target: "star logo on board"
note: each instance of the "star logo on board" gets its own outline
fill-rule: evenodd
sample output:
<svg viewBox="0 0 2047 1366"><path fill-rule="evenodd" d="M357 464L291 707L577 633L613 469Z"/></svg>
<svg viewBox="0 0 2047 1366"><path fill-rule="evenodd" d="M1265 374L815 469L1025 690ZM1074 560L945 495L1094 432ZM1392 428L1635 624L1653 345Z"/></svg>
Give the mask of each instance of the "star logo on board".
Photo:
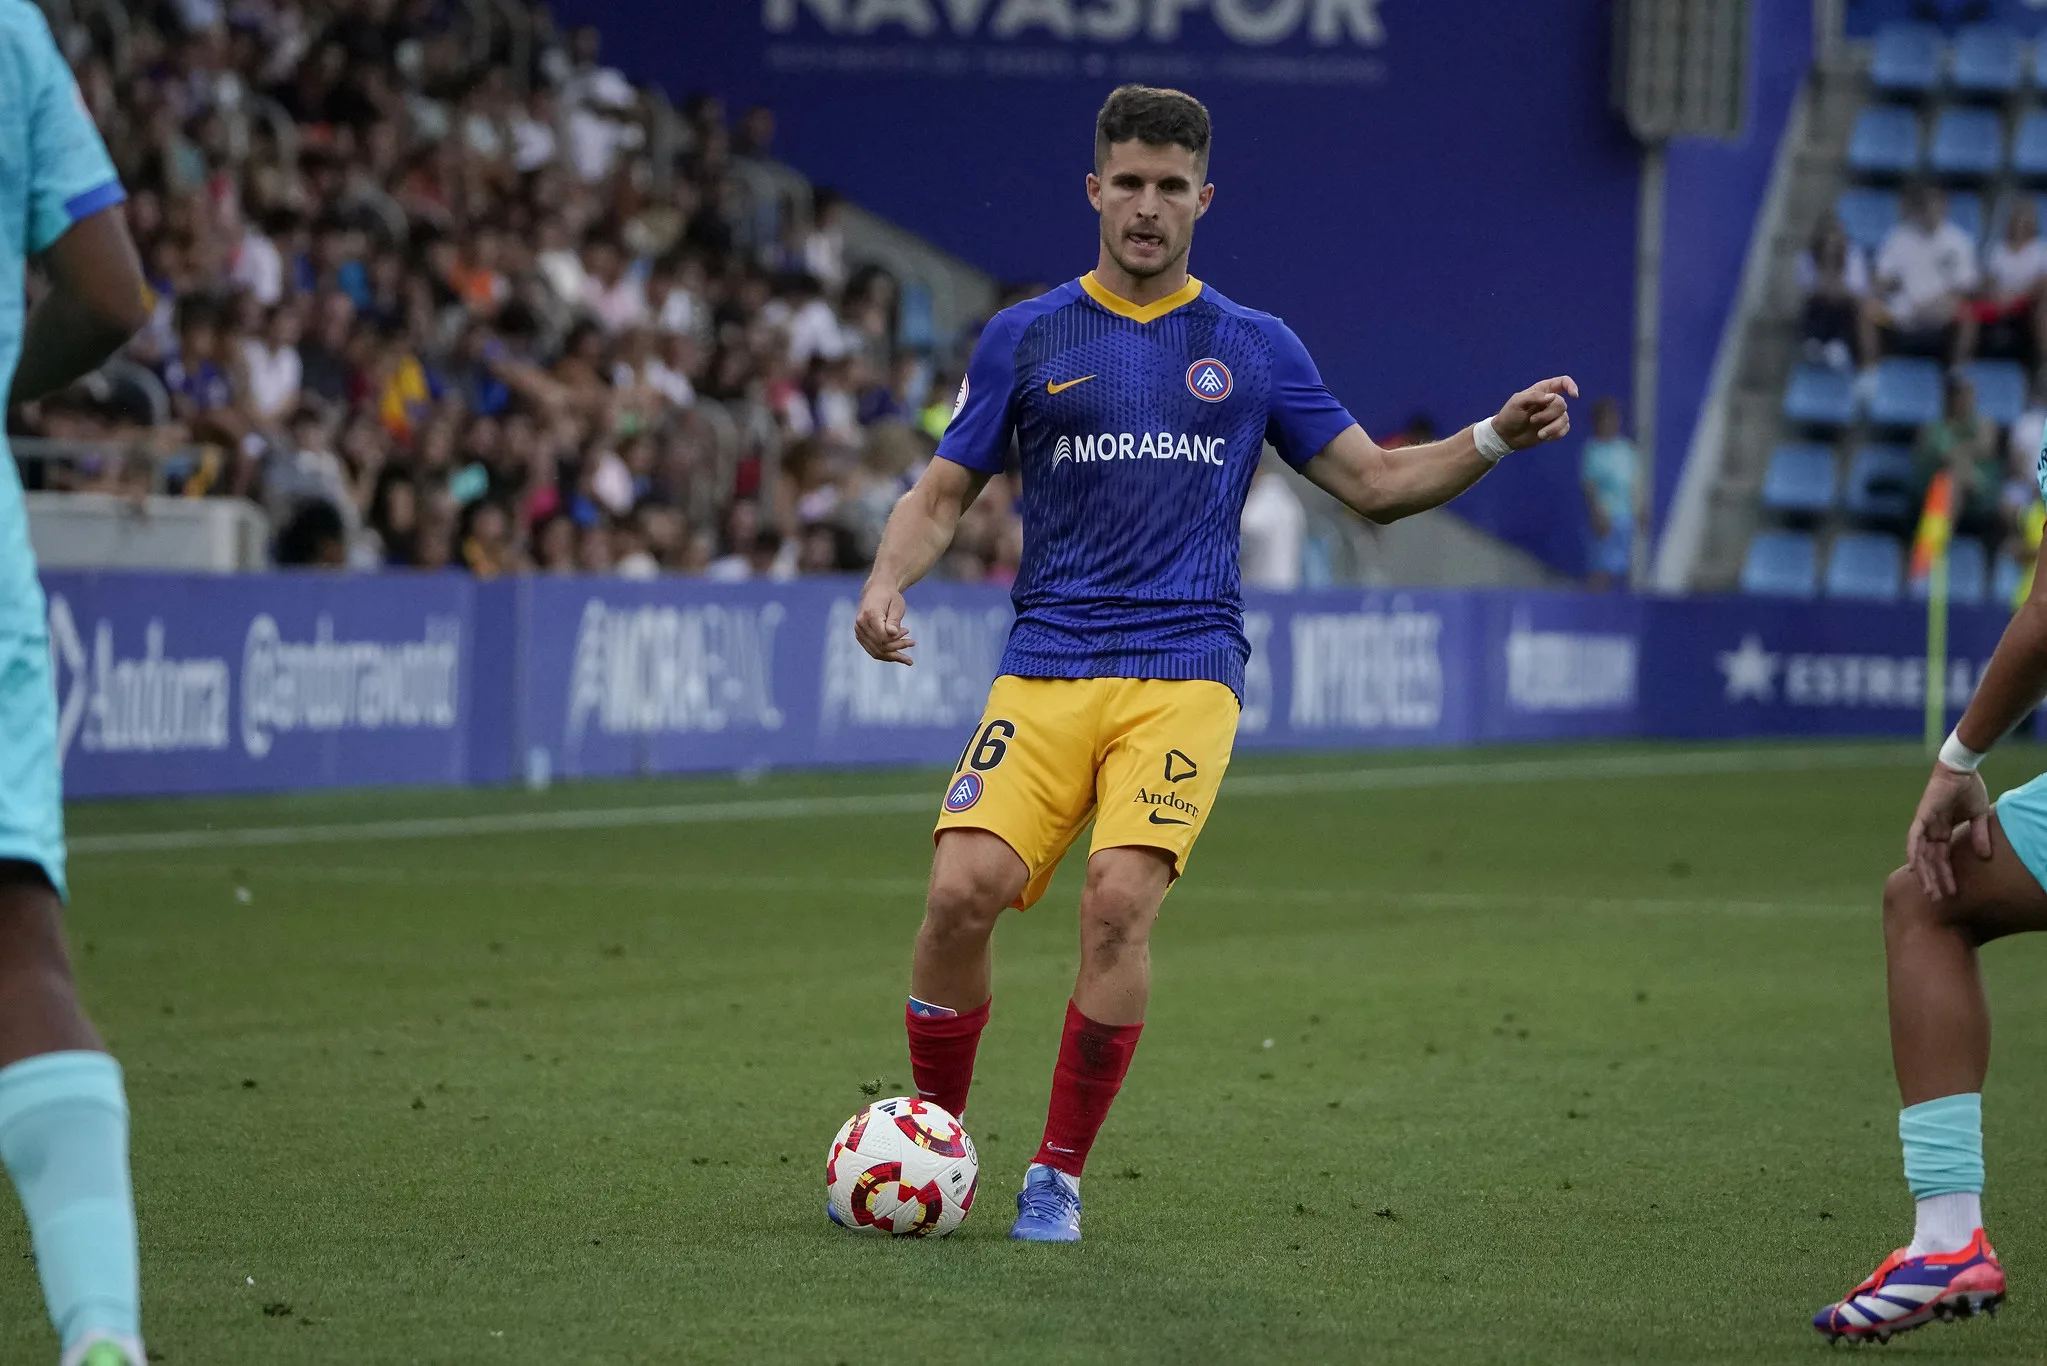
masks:
<svg viewBox="0 0 2047 1366"><path fill-rule="evenodd" d="M1725 678L1725 701L1732 702L1748 699L1767 702L1775 701L1775 684L1781 654L1766 650L1760 636L1752 633L1743 638L1738 649L1718 654L1718 665Z"/></svg>

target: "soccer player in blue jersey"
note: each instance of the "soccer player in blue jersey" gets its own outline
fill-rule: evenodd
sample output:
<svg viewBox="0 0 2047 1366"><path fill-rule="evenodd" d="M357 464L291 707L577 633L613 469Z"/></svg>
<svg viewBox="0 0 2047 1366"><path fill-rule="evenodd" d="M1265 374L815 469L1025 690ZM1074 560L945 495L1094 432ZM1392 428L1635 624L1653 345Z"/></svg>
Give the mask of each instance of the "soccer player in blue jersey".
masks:
<svg viewBox="0 0 2047 1366"><path fill-rule="evenodd" d="M0 1155L26 1210L39 1272L65 1366L146 1366L139 1325L139 1270L128 1158L128 1117L122 1075L80 1008L61 929L65 866L55 699L44 607L14 461L0 457L0 821ZM9 383L11 403L26 402L57 390L102 364L149 317L149 298L121 207L126 194L40 11L26 0L0 0L0 67L7 94L0 107L0 371ZM50 285L32 310L25 310L24 270L37 257Z"/></svg>
<svg viewBox="0 0 2047 1366"><path fill-rule="evenodd" d="M1012 1238L1078 1241L1081 1170L1134 1052L1147 1005L1151 925L1211 811L1232 751L1247 658L1239 582L1240 516L1265 443L1360 515L1382 523L1443 504L1474 483L1508 453L1564 436L1574 381L1556 377L1518 394L1496 415L1441 442L1389 451L1379 448L1326 389L1300 340L1276 317L1233 303L1187 273L1194 224L1210 208L1208 111L1181 92L1124 86L1099 111L1088 196L1100 219L1099 259L1093 272L998 314L982 333L935 460L892 514L855 622L859 642L876 659L912 663L903 595L944 553L963 511L1019 447L1025 547L1014 590L1016 622L982 722L967 745L943 799L925 917L916 940L906 1021L918 1093L957 1115L964 1109L991 994L991 930L1003 909L1030 907L1083 827L1094 821L1081 908L1081 965L1066 1017L1044 1139L1027 1175Z"/></svg>

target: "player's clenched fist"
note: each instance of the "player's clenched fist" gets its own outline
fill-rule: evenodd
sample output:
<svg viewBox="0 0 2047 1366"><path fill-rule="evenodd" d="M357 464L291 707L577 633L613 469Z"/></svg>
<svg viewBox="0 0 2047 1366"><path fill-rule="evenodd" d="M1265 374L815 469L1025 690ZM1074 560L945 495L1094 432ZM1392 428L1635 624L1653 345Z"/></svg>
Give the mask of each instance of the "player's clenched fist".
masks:
<svg viewBox="0 0 2047 1366"><path fill-rule="evenodd" d="M874 659L909 665L913 662L908 653L915 643L903 623L906 611L906 602L901 592L884 588L871 583L864 588L854 626L856 637L863 649Z"/></svg>
<svg viewBox="0 0 2047 1366"><path fill-rule="evenodd" d="M1502 409L1494 422L1495 431L1514 449L1521 450L1559 439L1570 431L1570 420L1567 399L1579 396L1578 387L1572 377L1562 376L1543 381L1513 396Z"/></svg>

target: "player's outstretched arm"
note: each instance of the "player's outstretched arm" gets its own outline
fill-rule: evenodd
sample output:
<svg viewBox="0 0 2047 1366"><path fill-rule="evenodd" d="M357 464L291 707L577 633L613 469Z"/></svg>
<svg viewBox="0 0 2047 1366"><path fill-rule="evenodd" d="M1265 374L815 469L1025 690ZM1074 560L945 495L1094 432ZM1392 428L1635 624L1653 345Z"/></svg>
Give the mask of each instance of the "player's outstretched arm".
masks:
<svg viewBox="0 0 2047 1366"><path fill-rule="evenodd" d="M908 651L916 644L903 624L906 608L904 591L925 576L951 543L961 516L992 477L942 457L932 459L917 483L896 505L886 525L875 563L862 593L854 629L861 646L875 659L911 665Z"/></svg>
<svg viewBox="0 0 2047 1366"><path fill-rule="evenodd" d="M1510 450L1522 450L1559 439L1570 431L1568 399L1578 395L1578 387L1570 377L1551 378L1515 395L1490 422L1491 433L1482 435L1477 425L1444 440L1424 445L1385 450L1354 424L1301 468L1309 479L1367 519L1382 525L1442 505L1472 486Z"/></svg>
<svg viewBox="0 0 2047 1366"><path fill-rule="evenodd" d="M1954 832L1967 824L1973 853L1986 860L1993 852L1986 817L1990 806L1986 788L1976 769L1984 755L2047 696L2047 575L2036 574L2028 598L2009 622L1974 695L1933 768L1907 836L1907 863L1930 896L1937 900L1955 891L1951 842Z"/></svg>
<svg viewBox="0 0 2047 1366"><path fill-rule="evenodd" d="M31 311L24 332L20 358L10 398L11 403L30 402L62 388L99 367L149 320L151 301L122 208L117 205L85 217L69 229L42 255L52 285Z"/></svg>

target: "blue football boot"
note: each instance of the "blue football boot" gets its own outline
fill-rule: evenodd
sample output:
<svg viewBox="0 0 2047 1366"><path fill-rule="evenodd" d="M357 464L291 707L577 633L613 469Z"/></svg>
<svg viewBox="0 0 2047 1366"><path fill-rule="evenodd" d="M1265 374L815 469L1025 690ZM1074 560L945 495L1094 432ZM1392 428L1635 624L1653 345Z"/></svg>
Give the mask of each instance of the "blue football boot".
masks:
<svg viewBox="0 0 2047 1366"><path fill-rule="evenodd" d="M1018 1196L1018 1216L1008 1236L1014 1240L1045 1242L1080 1242L1080 1198L1055 1168L1034 1164L1028 1169L1024 1186Z"/></svg>

